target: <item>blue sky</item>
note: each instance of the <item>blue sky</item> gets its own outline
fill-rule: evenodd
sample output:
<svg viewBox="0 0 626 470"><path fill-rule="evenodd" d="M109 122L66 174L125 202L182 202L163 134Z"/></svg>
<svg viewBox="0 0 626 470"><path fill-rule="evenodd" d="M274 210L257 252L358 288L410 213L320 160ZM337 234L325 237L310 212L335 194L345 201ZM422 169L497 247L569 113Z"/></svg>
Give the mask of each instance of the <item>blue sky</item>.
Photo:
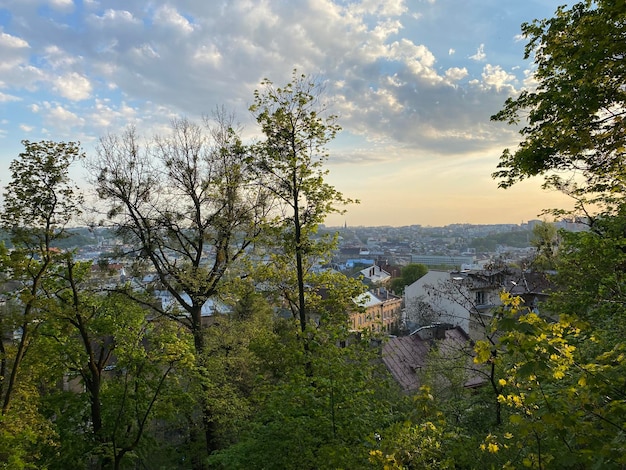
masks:
<svg viewBox="0 0 626 470"><path fill-rule="evenodd" d="M535 218L542 209L567 204L558 194L540 191L540 181L531 181L504 191L490 178L503 148L516 146L518 135L514 129L488 121L490 116L499 110L507 98L532 85L532 63L523 59L524 40L520 36L520 23L552 16L562 1L540 0L179 0L175 1L93 0L0 0L0 186L9 181L8 164L21 150L21 140L79 141L91 156L100 136L119 132L131 124L147 136L165 132L172 117L181 116L197 119L222 105L235 112L247 138L254 139L257 130L247 109L260 82L265 76L278 85L288 82L293 69L316 76L325 83L326 95L344 130L330 146L329 181L347 196L362 201L343 216L330 219L329 225L441 225L451 223L518 223ZM74 174L80 182L83 169Z"/></svg>

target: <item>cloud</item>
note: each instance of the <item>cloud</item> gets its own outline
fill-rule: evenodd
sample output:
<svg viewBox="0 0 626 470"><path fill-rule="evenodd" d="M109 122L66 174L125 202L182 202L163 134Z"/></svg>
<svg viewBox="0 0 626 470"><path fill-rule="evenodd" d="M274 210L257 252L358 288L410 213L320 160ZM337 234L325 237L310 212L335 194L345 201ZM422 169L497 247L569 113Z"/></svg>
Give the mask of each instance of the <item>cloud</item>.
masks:
<svg viewBox="0 0 626 470"><path fill-rule="evenodd" d="M94 25L104 26L108 24L129 25L136 25L141 23L140 19L135 18L131 12L127 10L106 9L102 15L93 14L88 20Z"/></svg>
<svg viewBox="0 0 626 470"><path fill-rule="evenodd" d="M3 32L0 35L0 46L3 50L12 49L28 48L29 46L27 42L22 39Z"/></svg>
<svg viewBox="0 0 626 470"><path fill-rule="evenodd" d="M67 133L76 128L84 124L84 118L79 117L78 115L58 104L45 103L44 117L47 124L51 125L55 128Z"/></svg>
<svg viewBox="0 0 626 470"><path fill-rule="evenodd" d="M49 45L44 48L44 52L43 57L46 61L48 65L54 69L60 69L69 68L74 66L80 62L80 57L72 55L63 50L57 45Z"/></svg>
<svg viewBox="0 0 626 470"><path fill-rule="evenodd" d="M65 11L69 11L73 10L74 6L74 4L73 0L50 0L50 3L52 7L58 10Z"/></svg>
<svg viewBox="0 0 626 470"><path fill-rule="evenodd" d="M494 65L478 69L467 62L468 53L451 41L438 50L437 44L428 44L409 26L440 4L419 2L419 7L402 0L368 0L349 2L326 0L294 0L290 2L258 2L235 0L219 4L182 0L175 3L84 2L74 30L52 18L39 17L34 8L40 3L29 0L30 26L11 36L11 41L20 46L14 56L26 83L50 85L50 102L58 102L63 109L85 119L83 123L75 122L85 132L102 132L136 119L147 126L152 118L159 124L179 113L195 118L222 104L235 110L243 121L252 127L248 108L260 80L266 76L279 85L289 80L292 70L313 74L326 84L326 97L350 135L372 145L388 145L398 149L413 146L445 153L465 147L478 148L501 138L484 121L500 107L504 96L515 92L513 75ZM485 44L481 44L471 60L485 61ZM44 30L48 41L31 42L36 29ZM28 9L15 3L14 11ZM50 120L46 125L53 130L55 124ZM17 75L10 83L17 87Z"/></svg>
<svg viewBox="0 0 626 470"><path fill-rule="evenodd" d="M19 97L14 95L7 94L0 92L0 103L5 103L15 101L21 101L22 98Z"/></svg>
<svg viewBox="0 0 626 470"><path fill-rule="evenodd" d="M509 73L503 70L501 66L488 64L484 68L482 75L484 87L494 87L499 92L504 90L513 93L515 90L513 83L516 79L515 75Z"/></svg>
<svg viewBox="0 0 626 470"><path fill-rule="evenodd" d="M75 72L73 72L54 78L54 88L59 94L59 95L72 101L78 101L87 99L91 96L92 86L89 80L85 77Z"/></svg>
<svg viewBox="0 0 626 470"><path fill-rule="evenodd" d="M453 68L448 69L445 71L445 75L449 80L454 81L458 81L468 76L468 71L465 67L461 68L457 67L453 67Z"/></svg>
<svg viewBox="0 0 626 470"><path fill-rule="evenodd" d="M154 24L177 29L182 33L187 34L193 32L194 28L190 21L183 16L174 8L168 5L163 5L156 10L154 17Z"/></svg>
<svg viewBox="0 0 626 470"><path fill-rule="evenodd" d="M3 73L0 78L4 77L4 71L9 71L14 68L25 64L28 58L28 50L30 47L27 41L21 38L5 33L0 33L0 56L2 57L2 61L0 61L0 73Z"/></svg>
<svg viewBox="0 0 626 470"><path fill-rule="evenodd" d="M392 16L399 16L407 11L407 7L404 0L364 0L360 2L354 2L349 8L350 13L358 15L369 15Z"/></svg>
<svg viewBox="0 0 626 470"><path fill-rule="evenodd" d="M485 44L480 44L475 54L470 56L469 58L473 60L478 62L483 61L486 59L486 55L484 51Z"/></svg>

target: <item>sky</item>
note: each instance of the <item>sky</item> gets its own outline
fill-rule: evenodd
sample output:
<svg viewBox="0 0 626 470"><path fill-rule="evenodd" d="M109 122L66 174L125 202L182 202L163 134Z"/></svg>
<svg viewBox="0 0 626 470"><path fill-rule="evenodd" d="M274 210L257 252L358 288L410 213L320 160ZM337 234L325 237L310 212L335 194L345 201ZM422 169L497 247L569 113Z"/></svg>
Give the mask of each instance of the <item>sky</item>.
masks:
<svg viewBox="0 0 626 470"><path fill-rule="evenodd" d="M491 176L505 147L514 149L520 139L517 129L489 120L501 108L506 99L533 85L531 60L523 60L525 41L521 34L521 23L552 16L563 0L182 0L173 1L97 0L0 0L0 187L9 182L9 164L22 150L21 140L79 141L87 154L93 156L99 137L120 133L131 124L146 136L165 133L172 118L181 117L197 120L222 106L235 113L247 139L257 139L258 130L248 109L262 79L267 78L279 86L289 82L293 70L316 77L324 86L325 97L343 130L329 146L328 181L349 198L361 200L359 204L346 207L347 213L327 218L327 225L374 226L521 223L537 218L543 209L568 206L561 194L542 191L540 180L531 180L503 191ZM82 186L85 169L75 169L73 175Z"/></svg>

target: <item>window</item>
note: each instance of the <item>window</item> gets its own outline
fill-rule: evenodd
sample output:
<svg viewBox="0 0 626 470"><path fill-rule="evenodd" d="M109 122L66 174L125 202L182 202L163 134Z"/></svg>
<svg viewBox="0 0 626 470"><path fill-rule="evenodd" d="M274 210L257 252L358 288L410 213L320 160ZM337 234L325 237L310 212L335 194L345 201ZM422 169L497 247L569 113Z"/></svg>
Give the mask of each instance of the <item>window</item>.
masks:
<svg viewBox="0 0 626 470"><path fill-rule="evenodd" d="M486 296L484 291L476 291L475 295L475 299L476 305L485 305L486 303Z"/></svg>

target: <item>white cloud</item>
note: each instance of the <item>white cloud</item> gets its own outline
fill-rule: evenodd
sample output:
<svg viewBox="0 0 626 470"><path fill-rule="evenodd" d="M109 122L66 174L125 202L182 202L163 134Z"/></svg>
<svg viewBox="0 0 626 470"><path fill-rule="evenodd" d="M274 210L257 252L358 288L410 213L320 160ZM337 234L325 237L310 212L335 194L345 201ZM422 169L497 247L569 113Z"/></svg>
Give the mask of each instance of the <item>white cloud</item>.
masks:
<svg viewBox="0 0 626 470"><path fill-rule="evenodd" d="M74 6L73 0L50 0L50 5L51 3L52 7L58 10L65 11L69 11L73 10Z"/></svg>
<svg viewBox="0 0 626 470"><path fill-rule="evenodd" d="M23 99L19 97L14 95L7 94L0 92L0 103L3 103L15 101L20 101Z"/></svg>
<svg viewBox="0 0 626 470"><path fill-rule="evenodd" d="M512 93L515 89L513 83L516 79L515 75L509 73L504 70L499 65L495 66L488 63L484 68L482 73L483 83L488 87L492 87L499 92L506 90Z"/></svg>
<svg viewBox="0 0 626 470"><path fill-rule="evenodd" d="M92 24L101 27L112 25L118 27L126 25L137 25L142 22L137 18L128 10L123 10L107 9L102 15L92 14L87 20Z"/></svg>
<svg viewBox="0 0 626 470"><path fill-rule="evenodd" d="M158 52L151 44L145 43L140 46L132 49L133 53L140 59L157 59L161 57Z"/></svg>
<svg viewBox="0 0 626 470"><path fill-rule="evenodd" d="M27 41L21 38L5 33L0 33L0 56L2 59L0 62L0 71L12 71L14 68L26 63L28 59L28 55L30 47Z"/></svg>
<svg viewBox="0 0 626 470"><path fill-rule="evenodd" d="M19 127L22 131L27 132L31 132L34 128L33 126L25 124L20 124Z"/></svg>
<svg viewBox="0 0 626 470"><path fill-rule="evenodd" d="M451 80L453 81L457 81L462 79L468 76L468 71L466 68L452 67L454 68L447 69L445 72L446 77Z"/></svg>
<svg viewBox="0 0 626 470"><path fill-rule="evenodd" d="M201 45L195 52L193 57L195 61L198 61L203 63L207 63L217 68L222 62L223 57L218 47L214 44L209 44L207 45Z"/></svg>
<svg viewBox="0 0 626 470"><path fill-rule="evenodd" d="M112 129L123 128L129 124L139 122L138 118L139 114L138 110L130 106L123 102L119 105L115 105L108 100L96 99L93 107L89 113L89 121L104 134Z"/></svg>
<svg viewBox="0 0 626 470"><path fill-rule="evenodd" d="M186 34L193 32L194 28L192 24L173 7L169 5L163 5L157 9L154 15L154 23L175 28Z"/></svg>
<svg viewBox="0 0 626 470"><path fill-rule="evenodd" d="M55 69L62 68L67 68L72 67L77 64L80 60L80 58L69 54L56 45L49 45L44 48L44 56L47 62L51 67Z"/></svg>
<svg viewBox="0 0 626 470"><path fill-rule="evenodd" d="M235 108L243 121L251 121L247 108L261 79L267 76L279 86L289 80L292 70L317 75L324 81L333 112L340 113L340 123L351 135L388 145L419 146L445 153L500 138L479 126L480 119L487 121L502 103L501 92L512 92L514 81L504 71L485 67L481 76L468 64L466 48L457 42L429 43L419 28L413 28L415 21L430 18L441 3L380 0L293 0L286 2L235 0L220 3L189 0L147 3L118 1L84 4L81 34L67 35L61 24L50 30L53 19L34 16L31 31L39 26L54 41L36 51L21 47L18 63L26 67L29 57L38 65L45 59L44 77L32 75L28 83L48 82L57 95L50 100L68 99L72 106L61 108L85 119L83 131L96 135L104 129L122 128L126 122L138 121L159 126L176 113L196 117L222 104ZM484 42L473 56L473 60L486 60ZM20 32L25 44L33 38ZM46 123L53 133L54 121Z"/></svg>
<svg viewBox="0 0 626 470"><path fill-rule="evenodd" d="M53 81L55 90L64 98L74 101L84 100L90 97L92 89L92 86L88 78L75 72L56 77Z"/></svg>
<svg viewBox="0 0 626 470"><path fill-rule="evenodd" d="M398 16L406 12L407 10L404 0L363 0L360 2L354 2L349 7L350 12L357 15L369 15L392 16Z"/></svg>
<svg viewBox="0 0 626 470"><path fill-rule="evenodd" d="M28 42L21 38L2 32L0 35L0 48L6 49L15 48L28 48L29 46Z"/></svg>
<svg viewBox="0 0 626 470"><path fill-rule="evenodd" d="M49 105L46 111L46 119L56 127L67 129L83 125L84 119L80 117L76 114L59 105Z"/></svg>
<svg viewBox="0 0 626 470"><path fill-rule="evenodd" d="M483 61L486 59L486 55L484 51L485 46L484 44L480 44L475 54L469 57L471 59L475 61Z"/></svg>

